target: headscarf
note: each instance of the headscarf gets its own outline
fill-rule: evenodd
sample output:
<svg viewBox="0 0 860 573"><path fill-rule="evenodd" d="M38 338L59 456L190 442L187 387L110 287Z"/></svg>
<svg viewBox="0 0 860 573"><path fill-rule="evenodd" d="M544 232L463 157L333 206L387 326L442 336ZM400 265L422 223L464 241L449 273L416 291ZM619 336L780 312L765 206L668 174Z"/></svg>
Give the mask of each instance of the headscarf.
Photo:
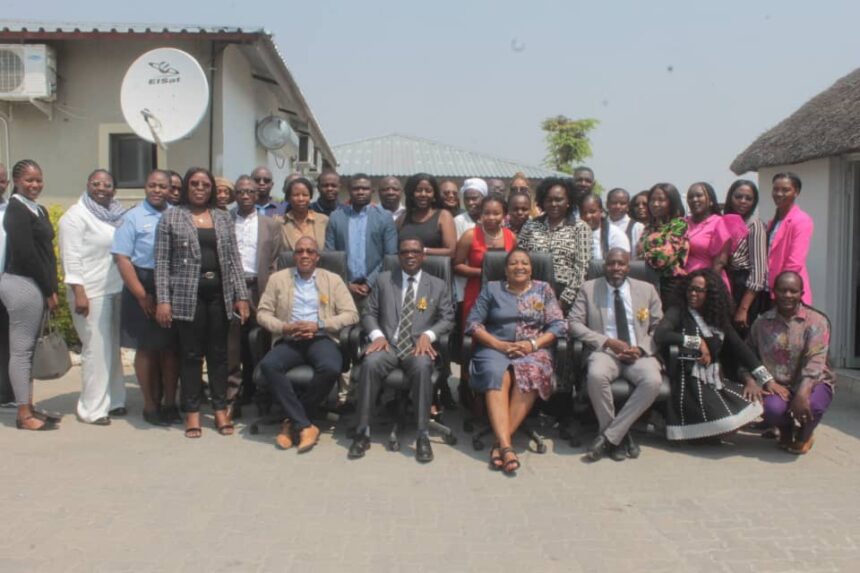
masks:
<svg viewBox="0 0 860 573"><path fill-rule="evenodd" d="M85 191L81 200L84 206L98 219L115 227L119 227L122 223L122 217L127 210L115 199L111 199L109 206L107 208L101 205L91 198L88 192Z"/></svg>
<svg viewBox="0 0 860 573"><path fill-rule="evenodd" d="M463 185L461 188L461 195L465 194L466 191L471 190L476 190L485 198L488 194L488 186L485 180L478 178L470 178L465 180Z"/></svg>
<svg viewBox="0 0 860 573"><path fill-rule="evenodd" d="M234 183L229 180L223 177L215 177L215 182L216 188L220 186L228 188L231 192L234 192Z"/></svg>

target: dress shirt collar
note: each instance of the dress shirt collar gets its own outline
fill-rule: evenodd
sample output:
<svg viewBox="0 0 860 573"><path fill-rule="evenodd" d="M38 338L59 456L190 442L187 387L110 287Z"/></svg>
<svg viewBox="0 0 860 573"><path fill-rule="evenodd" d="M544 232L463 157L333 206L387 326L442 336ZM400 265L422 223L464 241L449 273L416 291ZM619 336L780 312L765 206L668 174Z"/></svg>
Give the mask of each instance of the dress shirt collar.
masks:
<svg viewBox="0 0 860 573"><path fill-rule="evenodd" d="M165 208L161 210L156 209L148 200L144 199L142 203L143 208L148 214L155 215L160 215L162 214L172 207L170 204L166 204Z"/></svg>
<svg viewBox="0 0 860 573"><path fill-rule="evenodd" d="M404 289L407 288L409 278L414 278L414 284L417 292L418 285L420 281L421 277L423 271L419 269L419 271L414 275L410 275L405 272L401 270L402 276L402 284Z"/></svg>
<svg viewBox="0 0 860 573"><path fill-rule="evenodd" d="M25 197L19 193L12 194L12 197L19 201L38 217L42 214L37 203Z"/></svg>
<svg viewBox="0 0 860 573"><path fill-rule="evenodd" d="M294 271L294 277L296 281L301 281L308 282L315 281L316 279L316 269L314 269L314 270L310 277L307 279L302 278L297 268Z"/></svg>
<svg viewBox="0 0 860 573"><path fill-rule="evenodd" d="M296 221L295 217L293 213L292 209L287 211L284 215L285 219L287 219L295 223ZM317 213L309 208L306 218L306 220L311 221L315 221L315 216Z"/></svg>
<svg viewBox="0 0 860 573"><path fill-rule="evenodd" d="M623 296L630 296L630 283L626 276L621 285L617 286L613 286L607 278L607 286L609 290L610 295L614 296L614 291L618 288Z"/></svg>
<svg viewBox="0 0 860 573"><path fill-rule="evenodd" d="M360 211L355 209L351 204L344 207L344 208L348 216L353 217L360 217L367 214L371 206L370 204L364 206Z"/></svg>
<svg viewBox="0 0 860 573"><path fill-rule="evenodd" d="M235 211L235 215L237 220L245 221L249 221L256 218L258 215L257 209L253 209L249 214L243 216L238 210Z"/></svg>

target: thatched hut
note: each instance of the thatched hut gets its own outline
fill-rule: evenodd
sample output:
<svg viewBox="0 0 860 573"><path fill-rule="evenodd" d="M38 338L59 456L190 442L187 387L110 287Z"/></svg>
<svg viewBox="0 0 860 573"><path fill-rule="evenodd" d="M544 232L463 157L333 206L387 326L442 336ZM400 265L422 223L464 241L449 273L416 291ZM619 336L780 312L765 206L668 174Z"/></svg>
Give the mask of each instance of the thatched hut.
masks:
<svg viewBox="0 0 860 573"><path fill-rule="evenodd" d="M860 67L807 102L791 115L760 136L733 161L730 168L739 175L749 171L757 171L763 194L760 211L763 219L768 220L773 214L773 205L769 198L770 181L775 173L788 170L798 173L803 182L803 189L799 201L800 206L813 217L816 225L808 260L809 271L815 294L814 305L829 314L833 323L833 336L831 352L838 366L860 367L860 224Z"/></svg>

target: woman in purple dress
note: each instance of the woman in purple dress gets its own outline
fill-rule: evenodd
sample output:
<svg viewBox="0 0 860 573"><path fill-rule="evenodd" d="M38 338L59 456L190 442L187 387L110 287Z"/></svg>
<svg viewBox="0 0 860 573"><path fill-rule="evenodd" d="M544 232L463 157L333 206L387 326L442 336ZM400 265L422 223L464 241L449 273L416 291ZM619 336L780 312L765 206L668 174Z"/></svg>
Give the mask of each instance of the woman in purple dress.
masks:
<svg viewBox="0 0 860 573"><path fill-rule="evenodd" d="M544 400L550 397L553 387L553 361L549 349L557 338L566 335L567 325L552 288L548 283L532 280L531 259L525 250L516 247L507 255L505 263L505 281L493 281L484 285L467 319L466 332L474 337L476 348L471 360L469 385L473 390L484 393L490 422L497 440L490 452L490 467L511 474L519 468L520 463L511 445L512 436L530 411L538 395Z"/></svg>

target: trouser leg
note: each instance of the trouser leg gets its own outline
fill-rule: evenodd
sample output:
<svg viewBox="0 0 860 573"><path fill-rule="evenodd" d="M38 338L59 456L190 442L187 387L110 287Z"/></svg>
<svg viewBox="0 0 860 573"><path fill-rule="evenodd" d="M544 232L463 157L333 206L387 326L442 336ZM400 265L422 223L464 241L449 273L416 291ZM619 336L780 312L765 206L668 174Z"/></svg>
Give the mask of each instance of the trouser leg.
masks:
<svg viewBox="0 0 860 573"><path fill-rule="evenodd" d="M312 383L301 395L302 404L309 419L313 419L320 404L325 400L341 373L342 357L339 347L335 342L326 336L321 336L313 339L308 345L306 352L306 358L314 370L314 377Z"/></svg>
<svg viewBox="0 0 860 573"><path fill-rule="evenodd" d="M279 341L266 355L260 362L260 370L275 400L280 404L286 415L298 429L309 426L310 422L292 384L285 374L292 368L306 364L305 352L306 344L298 342Z"/></svg>
<svg viewBox="0 0 860 573"><path fill-rule="evenodd" d="M775 393L763 397L762 403L763 409L763 419L767 425L778 428L783 432L790 431L791 419L789 415L789 401L785 400Z"/></svg>
<svg viewBox="0 0 860 573"><path fill-rule="evenodd" d="M251 331L257 324L255 318L251 315L244 325L240 325L240 352L242 375L243 393L247 395L253 391L253 374L255 366L251 349L249 335Z"/></svg>
<svg viewBox="0 0 860 573"><path fill-rule="evenodd" d="M620 375L620 367L617 358L601 351L593 351L588 358L586 381L588 396L598 421L599 432L604 432L610 425L615 418L614 403L610 384Z"/></svg>
<svg viewBox="0 0 860 573"><path fill-rule="evenodd" d="M121 294L115 294L105 297L105 306L109 311L110 316L105 318L107 332L106 353L110 360L108 370L108 390L110 403L109 408L113 409L126 406L126 393L120 344L121 302Z"/></svg>
<svg viewBox="0 0 860 573"><path fill-rule="evenodd" d="M9 343L9 318L5 307L0 301L0 403L7 403L14 402L14 395L9 377L9 360L10 356Z"/></svg>
<svg viewBox="0 0 860 573"><path fill-rule="evenodd" d="M22 406L32 403L32 363L34 350L40 331L45 310L45 298L32 279L7 273L0 276L0 295L9 315L9 377L17 405Z"/></svg>
<svg viewBox="0 0 860 573"><path fill-rule="evenodd" d="M198 298L196 306L194 319L190 321L175 321L179 343L179 354L180 394L183 412L198 412L200 407L200 399L202 391L202 361L204 356L207 332L205 303Z"/></svg>
<svg viewBox="0 0 860 573"><path fill-rule="evenodd" d="M382 381L398 364L397 358L392 350L368 353L361 362L358 375L359 384L358 393L358 411L359 417L358 430L367 432L368 430L375 397L378 393Z"/></svg>
<svg viewBox="0 0 860 573"><path fill-rule="evenodd" d="M426 433L428 429L433 393L433 387L431 382L434 365L433 360L427 356L409 356L401 361L402 368L407 379L412 381L412 389L413 401L417 406L417 431Z"/></svg>
<svg viewBox="0 0 860 573"><path fill-rule="evenodd" d="M651 406L659 394L662 381L659 362L653 357L642 357L632 364L621 364L621 376L636 387L605 432L607 439L614 444L619 444L631 427Z"/></svg>
<svg viewBox="0 0 860 573"><path fill-rule="evenodd" d="M77 414L84 422L91 422L107 416L110 408L109 379L110 370L113 365L109 351L113 342L108 338L111 334L111 311L109 297L94 297L89 300L89 311L86 317L74 312L74 297L69 289L69 303L74 326L82 343L81 363L81 391L77 405Z"/></svg>
<svg viewBox="0 0 860 573"><path fill-rule="evenodd" d="M218 292L207 299L206 308L207 331L205 355L206 355L209 389L213 410L217 411L226 409L227 405L226 397L228 376L228 338L230 322L227 318L222 294Z"/></svg>
<svg viewBox="0 0 860 573"><path fill-rule="evenodd" d="M812 412L812 420L804 425L801 433L800 440L805 441L811 437L815 429L820 422L824 414L827 410L832 400L833 393L830 384L820 383L814 386L810 396L810 408Z"/></svg>

